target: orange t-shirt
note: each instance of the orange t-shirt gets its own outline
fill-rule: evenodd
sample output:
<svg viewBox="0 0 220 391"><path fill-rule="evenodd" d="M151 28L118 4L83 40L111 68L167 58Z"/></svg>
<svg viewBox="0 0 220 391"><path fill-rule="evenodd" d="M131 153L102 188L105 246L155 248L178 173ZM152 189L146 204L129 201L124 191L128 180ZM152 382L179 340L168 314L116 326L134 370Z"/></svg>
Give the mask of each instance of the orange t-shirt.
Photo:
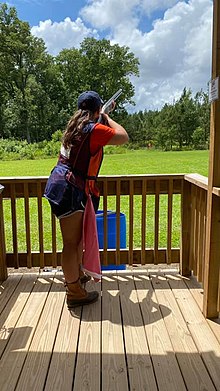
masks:
<svg viewBox="0 0 220 391"><path fill-rule="evenodd" d="M90 151L93 156L100 148L101 147L105 146L109 141L115 134L115 129L109 127L105 125L98 123L96 123L91 133L90 142Z"/></svg>

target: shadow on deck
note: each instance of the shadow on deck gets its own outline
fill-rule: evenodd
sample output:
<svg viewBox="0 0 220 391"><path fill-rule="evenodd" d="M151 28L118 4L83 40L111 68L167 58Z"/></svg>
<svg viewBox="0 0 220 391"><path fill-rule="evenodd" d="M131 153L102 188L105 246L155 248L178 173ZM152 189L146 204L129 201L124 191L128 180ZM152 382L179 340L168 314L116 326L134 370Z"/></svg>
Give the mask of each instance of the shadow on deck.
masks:
<svg viewBox="0 0 220 391"><path fill-rule="evenodd" d="M72 313L67 310L65 303L65 293L62 274L57 268L53 272L13 273L0 286L0 391L17 390L72 390L76 391L83 390L141 390L220 390L220 327L219 320L213 321L204 318L201 312L203 290L194 278L184 278L175 271L140 268L131 268L123 272L104 272L101 283L89 282L86 289L97 289L100 293L100 300L92 305L78 308Z"/></svg>

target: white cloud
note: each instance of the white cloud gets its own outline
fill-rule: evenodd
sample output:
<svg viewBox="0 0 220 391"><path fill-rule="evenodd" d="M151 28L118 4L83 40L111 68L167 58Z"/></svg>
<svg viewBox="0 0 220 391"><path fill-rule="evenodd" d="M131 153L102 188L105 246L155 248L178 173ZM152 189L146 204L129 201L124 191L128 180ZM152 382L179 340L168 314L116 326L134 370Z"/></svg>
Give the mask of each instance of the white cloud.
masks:
<svg viewBox="0 0 220 391"><path fill-rule="evenodd" d="M177 3L178 3L178 0L143 0L142 3L142 9L149 15L153 12L160 10L165 10L173 6Z"/></svg>
<svg viewBox="0 0 220 391"><path fill-rule="evenodd" d="M131 30L133 28L138 24L138 19L137 12L140 7L140 0L91 0L88 5L83 8L80 13L83 19L84 20L92 24L95 28L99 29L103 29L110 28L113 30L124 24L129 24Z"/></svg>
<svg viewBox="0 0 220 391"><path fill-rule="evenodd" d="M174 98L179 97L184 87L191 88L194 93L201 89L205 89L210 78L212 14L212 0L193 0L185 1L163 0L90 0L87 6L81 9L80 15L82 19L79 18L74 22L67 18L62 23L54 23L50 21L40 22L40 25L32 29L33 34L42 37L45 41L49 51L55 54L65 47L77 47L87 35L98 37L97 33L108 29L108 38L114 43L127 46L140 59L140 77L131 79L136 89L135 99L136 105L135 110L141 110L160 107L166 102L172 102ZM149 25L151 21L149 15L159 9L165 10L163 18L153 21L151 30L146 32L140 30L140 19ZM96 30L86 27L88 23Z"/></svg>
<svg viewBox="0 0 220 391"><path fill-rule="evenodd" d="M136 109L140 109L161 107L165 102L172 102L174 98L178 98L182 92L184 87L191 88L194 94L202 88L206 90L208 82L210 78L211 52L212 8L212 1L208 0L191 0L189 3L179 2L174 6L166 11L163 18L155 21L152 30L147 33L142 33L137 29L129 32L128 24L119 30L115 28L113 42L117 42L122 45L128 45L130 48L140 60L140 79L133 79L136 89L136 93L135 97L136 105Z"/></svg>
<svg viewBox="0 0 220 391"><path fill-rule="evenodd" d="M78 47L84 38L90 35L97 37L97 31L86 27L80 18L77 18L76 21L73 21L68 17L61 22L52 22L51 20L41 21L38 26L34 26L31 30L32 34L38 37L43 39L46 45L48 52L56 56L62 49L67 48Z"/></svg>

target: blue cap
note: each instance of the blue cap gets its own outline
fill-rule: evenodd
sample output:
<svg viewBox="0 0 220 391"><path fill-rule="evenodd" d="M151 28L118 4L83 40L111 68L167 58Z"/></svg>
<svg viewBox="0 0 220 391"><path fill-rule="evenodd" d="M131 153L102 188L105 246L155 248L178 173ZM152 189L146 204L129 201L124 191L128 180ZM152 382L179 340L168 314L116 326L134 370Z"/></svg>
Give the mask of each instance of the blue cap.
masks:
<svg viewBox="0 0 220 391"><path fill-rule="evenodd" d="M78 103L77 101L78 109L95 111L101 106L102 106L104 102L102 100L97 92L93 91L84 91L78 98Z"/></svg>

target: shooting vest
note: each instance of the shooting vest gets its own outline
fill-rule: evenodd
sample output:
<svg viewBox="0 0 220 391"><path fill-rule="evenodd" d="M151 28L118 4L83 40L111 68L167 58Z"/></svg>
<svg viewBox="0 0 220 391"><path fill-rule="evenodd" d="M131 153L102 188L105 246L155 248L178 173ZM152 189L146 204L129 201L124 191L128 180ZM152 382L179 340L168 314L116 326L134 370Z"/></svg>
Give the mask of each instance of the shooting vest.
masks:
<svg viewBox="0 0 220 391"><path fill-rule="evenodd" d="M90 121L85 127L79 139L70 149L68 157L63 154L61 148L61 152L59 156L58 163L67 165L70 169L67 178L68 181L79 188L85 191L86 195L92 194L98 197L99 195L99 190L96 182L102 161L103 157L103 146L93 155L91 155L90 148L90 141L91 133L94 127L95 123Z"/></svg>

